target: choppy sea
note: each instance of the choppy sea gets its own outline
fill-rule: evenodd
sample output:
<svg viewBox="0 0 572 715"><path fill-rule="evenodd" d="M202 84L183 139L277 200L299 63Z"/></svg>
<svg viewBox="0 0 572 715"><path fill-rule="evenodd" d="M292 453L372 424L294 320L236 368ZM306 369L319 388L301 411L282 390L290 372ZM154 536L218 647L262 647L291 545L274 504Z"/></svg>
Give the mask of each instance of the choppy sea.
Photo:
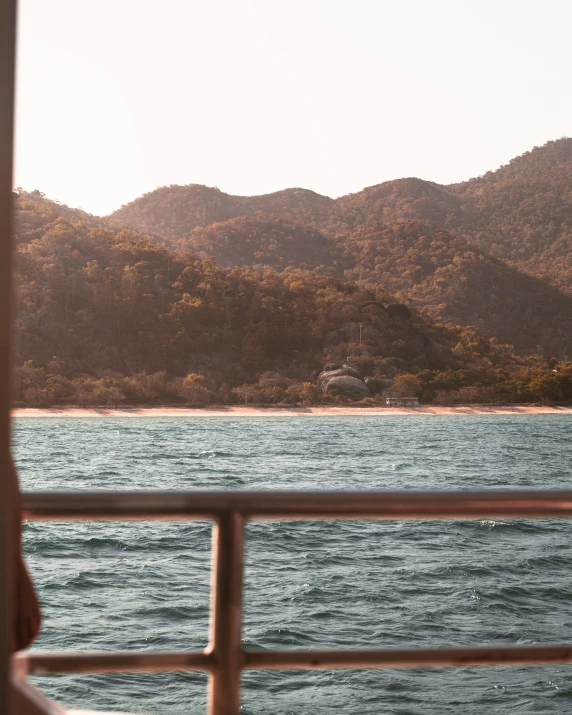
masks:
<svg viewBox="0 0 572 715"><path fill-rule="evenodd" d="M254 522L247 528L244 630L245 648L400 647L451 645L559 643L572 641L572 523L567 519L525 521L367 522ZM15 453L24 489L332 489L571 488L571 417L556 415L397 416L331 417L155 417L19 419L15 428ZM25 527L25 550L41 599L45 622L36 649L196 649L207 644L211 526L202 522L30 522ZM243 711L245 715L408 714L569 713L572 709L572 666L408 670L258 671L243 675ZM197 673L36 676L33 681L55 699L69 706L165 715L206 713L206 676Z"/></svg>

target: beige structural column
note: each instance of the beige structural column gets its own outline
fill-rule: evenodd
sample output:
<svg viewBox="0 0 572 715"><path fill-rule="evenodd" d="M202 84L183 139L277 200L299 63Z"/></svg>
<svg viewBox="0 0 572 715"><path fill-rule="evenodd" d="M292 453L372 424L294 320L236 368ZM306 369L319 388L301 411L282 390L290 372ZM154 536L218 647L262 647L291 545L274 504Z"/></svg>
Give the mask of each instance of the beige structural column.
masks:
<svg viewBox="0 0 572 715"><path fill-rule="evenodd" d="M0 0L0 713L10 714L9 670L12 633L13 585L13 573L12 523L16 516L11 509L8 479L8 471L10 440L10 428L11 300L12 216L13 138L16 13L16 0Z"/></svg>

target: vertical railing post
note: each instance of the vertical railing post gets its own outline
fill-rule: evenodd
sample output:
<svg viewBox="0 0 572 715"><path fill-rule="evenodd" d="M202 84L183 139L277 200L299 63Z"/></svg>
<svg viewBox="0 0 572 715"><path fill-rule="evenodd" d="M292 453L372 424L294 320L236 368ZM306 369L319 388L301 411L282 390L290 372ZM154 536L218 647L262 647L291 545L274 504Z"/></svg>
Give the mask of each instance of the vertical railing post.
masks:
<svg viewBox="0 0 572 715"><path fill-rule="evenodd" d="M240 681L243 664L243 655L241 646L244 530L244 517L236 512L227 512L218 518L213 528L213 566L212 570L210 650L214 658L214 664L209 679L208 695L209 699L208 715L238 715L240 707Z"/></svg>

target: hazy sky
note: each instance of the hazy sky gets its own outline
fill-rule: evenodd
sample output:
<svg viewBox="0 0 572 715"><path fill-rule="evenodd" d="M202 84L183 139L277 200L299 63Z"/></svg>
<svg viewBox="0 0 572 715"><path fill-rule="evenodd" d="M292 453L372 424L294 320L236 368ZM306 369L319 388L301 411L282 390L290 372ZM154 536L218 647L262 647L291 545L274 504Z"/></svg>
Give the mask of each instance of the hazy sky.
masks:
<svg viewBox="0 0 572 715"><path fill-rule="evenodd" d="M410 175L447 184L479 175L544 142L572 134L572 2L565 0L136 0L20 0L16 173L14 185L44 191L48 197L102 215L160 185L197 183L216 186L229 193L253 195L298 185L334 197L388 180Z"/></svg>

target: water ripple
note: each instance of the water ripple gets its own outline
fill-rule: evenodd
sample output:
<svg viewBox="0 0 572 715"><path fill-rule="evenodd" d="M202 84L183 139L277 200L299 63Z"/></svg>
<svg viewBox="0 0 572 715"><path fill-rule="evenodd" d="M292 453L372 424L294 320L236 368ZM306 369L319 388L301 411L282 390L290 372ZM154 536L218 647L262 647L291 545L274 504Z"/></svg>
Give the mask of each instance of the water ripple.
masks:
<svg viewBox="0 0 572 715"><path fill-rule="evenodd" d="M569 520L416 521L252 522L247 527L245 578L244 646L250 648L399 647L572 641L572 529ZM276 418L98 418L24 419L15 425L15 447L22 480L26 489L325 489L569 488L572 452L569 417L556 415L520 416L348 417L308 417L301 421ZM32 523L25 524L25 549L42 600L44 626L37 649L186 649L204 647L207 640L212 529L208 522L92 522ZM572 694L566 666L549 667L307 672L259 671L244 674L243 715L343 712L347 715L410 714L569 713ZM166 715L205 713L205 676L201 673L70 675L37 679L39 685L65 705Z"/></svg>

